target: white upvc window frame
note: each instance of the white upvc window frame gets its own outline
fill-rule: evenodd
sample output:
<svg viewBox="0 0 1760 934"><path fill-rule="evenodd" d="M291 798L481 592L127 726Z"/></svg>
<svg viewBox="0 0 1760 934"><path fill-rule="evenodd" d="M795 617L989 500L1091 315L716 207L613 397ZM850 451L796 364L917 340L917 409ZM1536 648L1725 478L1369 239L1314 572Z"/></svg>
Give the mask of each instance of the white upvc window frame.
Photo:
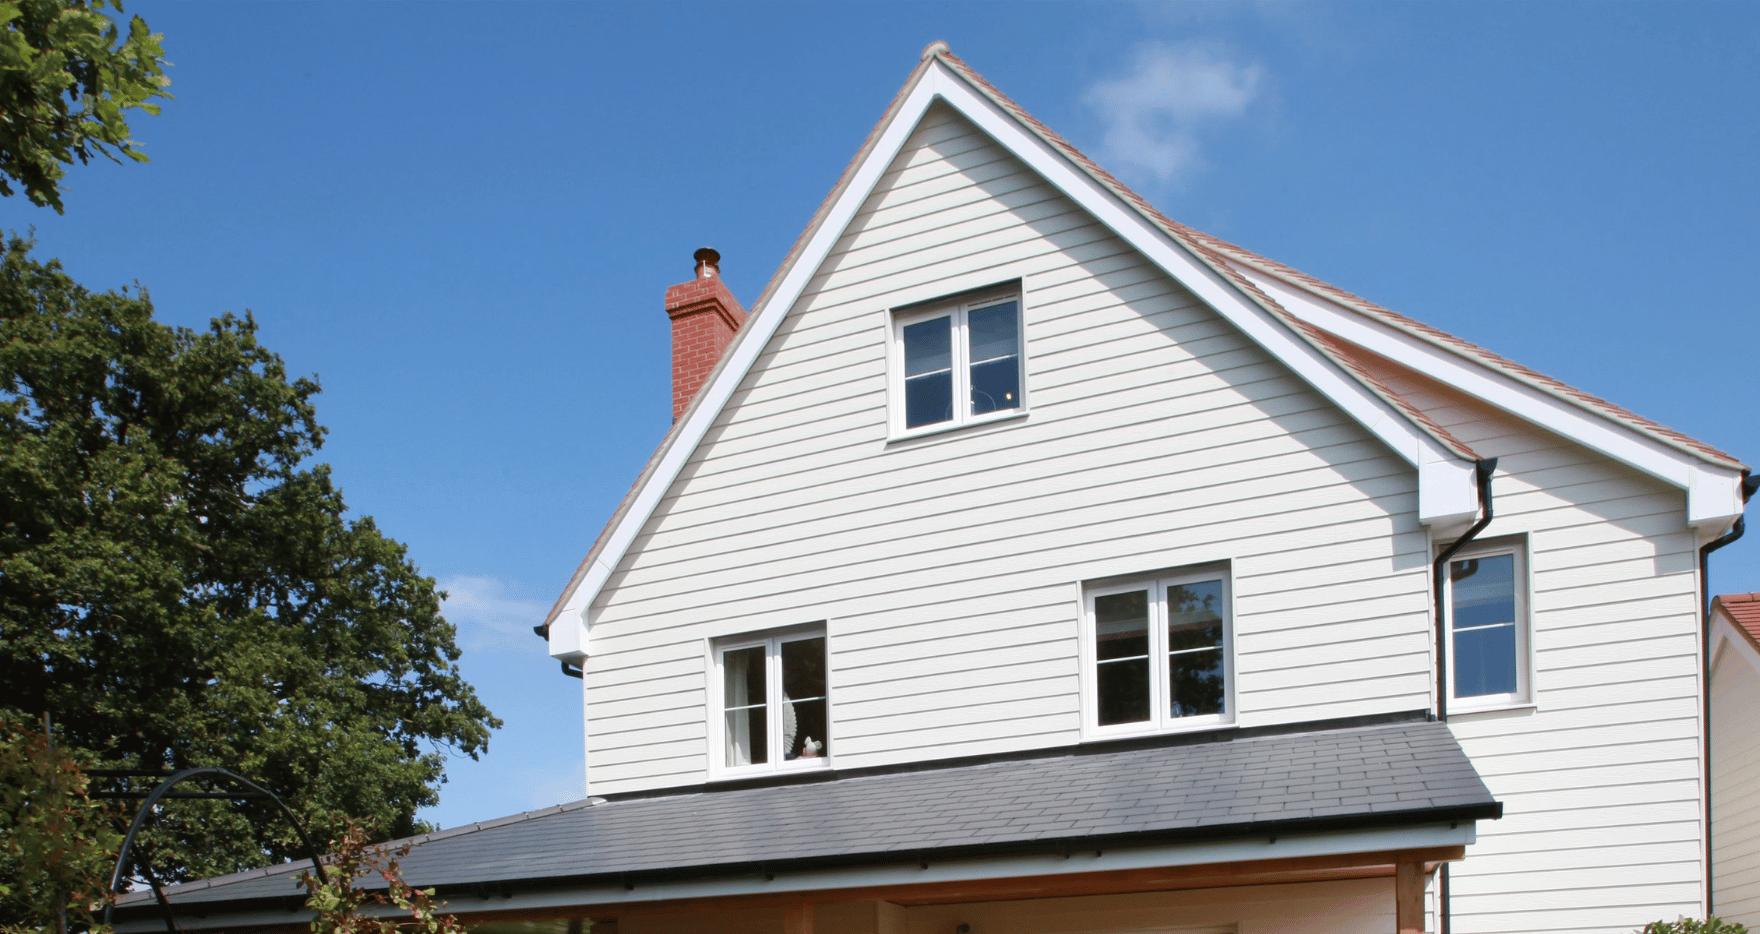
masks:
<svg viewBox="0 0 1760 934"><path fill-rule="evenodd" d="M888 315L888 424L891 441L1027 416L1029 403L1024 291L1018 281L1002 286L988 288L941 300L894 309ZM1011 301L1015 303L1019 397L1017 406L974 415L970 413L972 361L967 320L969 313ZM907 428L905 336L905 327L942 317L951 318L951 371L952 415L950 419Z"/></svg>
<svg viewBox="0 0 1760 934"><path fill-rule="evenodd" d="M1532 706L1534 702L1533 673L1534 669L1531 567L1528 543L1524 537L1473 541L1450 558L1443 570L1443 594L1446 620L1447 658L1445 677L1451 714ZM1468 696L1459 696L1456 680L1458 658L1456 634L1457 621L1453 565L1461 561L1496 557L1505 555L1513 556L1514 652L1516 691Z"/></svg>
<svg viewBox="0 0 1760 934"><path fill-rule="evenodd" d="M712 779L733 779L830 768L835 748L829 736L815 737L824 745L824 752L817 757L788 760L783 755L781 706L783 697L782 646L787 643L818 638L825 640L825 678L826 732L831 732L830 673L830 645L825 624L821 622L752 634L711 640L709 644L709 668L708 751L709 773ZM729 652L758 647L765 649L765 709L767 762L747 765L730 765L727 761L727 711L725 657Z"/></svg>
<svg viewBox="0 0 1760 934"><path fill-rule="evenodd" d="M1082 730L1084 739L1092 740L1215 729L1237 723L1238 699L1232 572L1229 564L1208 564L1137 575L1107 578L1080 584L1080 647L1082 702ZM1175 717L1169 712L1168 683L1167 587L1210 581L1220 581L1222 613L1223 712ZM1098 597L1149 589L1150 719L1104 726L1099 723L1099 681L1095 603Z"/></svg>

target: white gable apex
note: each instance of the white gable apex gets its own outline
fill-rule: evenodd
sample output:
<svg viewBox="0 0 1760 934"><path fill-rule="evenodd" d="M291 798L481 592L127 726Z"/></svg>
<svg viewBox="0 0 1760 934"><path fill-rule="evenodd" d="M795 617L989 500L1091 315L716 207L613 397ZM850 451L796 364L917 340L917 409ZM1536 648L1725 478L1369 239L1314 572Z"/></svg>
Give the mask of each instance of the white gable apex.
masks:
<svg viewBox="0 0 1760 934"><path fill-rule="evenodd" d="M1402 363L1409 358L1384 351L1388 336L1369 325L1351 328L1351 313L1210 250L1200 238L1175 236L1166 222L1119 185L982 82L938 43L926 50L922 61L753 308L750 317L696 399L678 421L561 597L547 622L552 656L575 661L586 654L589 610L692 455L931 106L938 101L964 117L1358 422L1418 473L1418 522L1442 532L1463 526L1479 512L1474 453L1349 359L1334 338L1347 340ZM1514 406L1494 394L1496 380L1480 373L1477 382L1461 377L1460 389L1688 490L1692 523L1715 532L1741 511L1739 469L1711 466L1581 412ZM1455 360L1462 374L1474 368L1470 362ZM1427 363L1415 368L1435 374Z"/></svg>
<svg viewBox="0 0 1760 934"><path fill-rule="evenodd" d="M1426 430L1387 396L1377 394L1316 345L1245 293L1241 286L1206 264L967 81L937 55L928 55L769 287L702 391L673 429L548 620L551 655L574 660L586 654L587 611L733 393L932 104L938 100L964 116L1335 403L1419 472L1419 521L1440 526L1470 519L1478 510L1472 453Z"/></svg>

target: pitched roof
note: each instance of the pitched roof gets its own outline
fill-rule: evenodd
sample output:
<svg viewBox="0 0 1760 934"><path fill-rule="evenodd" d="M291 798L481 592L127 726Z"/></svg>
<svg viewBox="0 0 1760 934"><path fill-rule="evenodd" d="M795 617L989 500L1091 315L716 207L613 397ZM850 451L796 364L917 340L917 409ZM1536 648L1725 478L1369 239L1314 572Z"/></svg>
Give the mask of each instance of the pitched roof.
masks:
<svg viewBox="0 0 1760 934"><path fill-rule="evenodd" d="M1756 649L1760 651L1760 593L1722 594L1714 598L1712 605L1714 610L1722 610L1747 637Z"/></svg>
<svg viewBox="0 0 1760 934"><path fill-rule="evenodd" d="M1444 723L1411 719L1340 728L1246 734L1228 730L1162 745L1064 748L1023 758L845 774L779 785L633 795L579 802L410 839L411 852L401 860L404 877L415 886L463 887L486 883L639 881L645 878L700 878L726 874L1027 853L1069 845L1175 844L1269 833L1319 832L1497 818L1502 812ZM173 905L218 907L216 903L282 901L297 894L301 862L167 888ZM130 906L152 903L144 891L123 899Z"/></svg>
<svg viewBox="0 0 1760 934"><path fill-rule="evenodd" d="M752 308L763 309L804 256L808 245L930 66L938 61L957 73L969 85L1181 247L1369 393L1390 407L1423 435L1454 456L1470 462L1479 455L1379 378L1358 354L1359 348L1297 317L1243 273L1247 268L1326 300L1375 323L1413 337L1701 461L1730 471L1747 469L1732 455L1446 333L1384 308L1292 268L1172 220L995 87L939 41L924 49L921 59L793 245ZM546 617L546 625L558 615L658 467L699 404L708 394L705 390L677 420L613 514ZM748 331L742 329L704 385L712 384Z"/></svg>

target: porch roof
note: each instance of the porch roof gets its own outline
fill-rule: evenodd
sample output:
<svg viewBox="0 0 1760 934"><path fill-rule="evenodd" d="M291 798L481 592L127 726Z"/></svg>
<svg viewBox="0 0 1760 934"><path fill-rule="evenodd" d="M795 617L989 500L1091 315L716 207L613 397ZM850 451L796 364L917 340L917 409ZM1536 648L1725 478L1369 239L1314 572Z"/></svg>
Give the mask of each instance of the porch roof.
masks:
<svg viewBox="0 0 1760 934"><path fill-rule="evenodd" d="M1123 846L1166 845L1260 834L1303 833L1495 818L1502 813L1445 724L1413 718L1309 724L1294 728L1225 731L1156 740L1060 748L1029 756L935 763L908 768L819 773L809 780L754 786L716 786L582 801L408 839L413 849L402 860L404 877L414 885L453 891L636 882ZM297 881L305 861L167 888L171 903L205 913L288 901L303 894ZM118 906L149 908L152 895L136 891Z"/></svg>

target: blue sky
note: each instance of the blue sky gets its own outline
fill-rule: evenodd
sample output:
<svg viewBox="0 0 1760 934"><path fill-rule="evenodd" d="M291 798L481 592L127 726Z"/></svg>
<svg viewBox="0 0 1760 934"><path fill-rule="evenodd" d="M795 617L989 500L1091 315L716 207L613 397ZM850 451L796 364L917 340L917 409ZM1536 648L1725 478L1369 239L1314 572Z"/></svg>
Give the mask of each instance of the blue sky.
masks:
<svg viewBox="0 0 1760 934"><path fill-rule="evenodd" d="M265 343L324 384L318 413L331 432L323 452L355 513L372 516L450 591L467 674L506 724L482 761L455 760L433 820L446 827L578 797L582 770L579 683L561 676L530 633L669 424L669 345L662 290L689 277L695 247L718 247L727 283L750 303L931 40L937 39L1175 218L1271 256L1760 463L1753 266L1760 249L1760 6L1749 4L661 4L129 3L164 37L177 99L134 125L151 165L74 167L62 217L13 197L0 204L3 227L34 228L40 247L91 288L145 284L164 320L198 327L219 311L254 311ZM1760 590L1760 533L1713 559L1715 591Z"/></svg>

